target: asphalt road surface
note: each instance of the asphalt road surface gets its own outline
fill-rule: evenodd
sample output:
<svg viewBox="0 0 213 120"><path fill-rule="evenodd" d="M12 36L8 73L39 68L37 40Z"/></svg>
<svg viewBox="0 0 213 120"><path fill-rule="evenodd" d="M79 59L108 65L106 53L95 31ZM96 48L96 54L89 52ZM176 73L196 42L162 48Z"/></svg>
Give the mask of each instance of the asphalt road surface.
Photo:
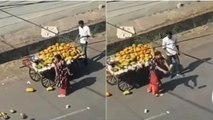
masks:
<svg viewBox="0 0 213 120"><path fill-rule="evenodd" d="M213 50L212 46L213 44L212 37L212 33L207 35L204 33L197 32L190 36L190 41L180 43L180 47L182 51L189 54L189 55L197 57L210 63L205 63L199 60L186 56L182 54L180 57L185 73L185 77L183 78L173 77L175 78L165 78L162 80L163 84L162 88L164 95L158 98L153 95L146 92L147 85L141 87L137 89L132 90L133 94L128 96L123 96L121 91L119 91L117 85L114 86L108 85L108 91L114 95L107 99L107 114L108 120L203 120L212 120L213 118L212 88L213 88L212 76L213 62L213 54L210 52ZM148 113L144 113L144 109L148 109L150 111ZM199 34L198 36L203 36L198 38L193 36Z"/></svg>
<svg viewBox="0 0 213 120"><path fill-rule="evenodd" d="M107 21L113 24L121 24L138 18L142 18L142 17L163 12L167 10L174 9L176 8L178 1L136 1L132 2L128 1L121 1L119 2L111 2L107 3ZM192 1L186 1L188 2L183 1L185 2L180 2L183 3L186 5L192 3Z"/></svg>
<svg viewBox="0 0 213 120"><path fill-rule="evenodd" d="M104 50L105 46L105 38L103 34L98 35L93 39L89 42L92 43L88 49L89 59L90 57L89 65L86 67L83 65L76 67L80 69L74 72L79 76L71 82L70 95L65 98L57 98L58 89L51 92L47 92L40 82L34 82L28 77L28 68L19 69L21 61L19 60L14 63L12 62L7 64L10 66L7 70L8 77L0 81L0 111L7 112L10 117L10 120L19 120L22 118L18 115L21 113L25 113L28 117L27 120L33 120L33 118L36 120L105 120L105 71L104 67L105 61L105 54ZM25 92L26 86L34 87L37 91L34 93L29 93ZM16 109L18 113L12 114L8 111L11 109ZM26 81L31 81L31 85L27 85ZM68 109L66 109L66 105L72 106ZM4 66L3 68L8 68L8 66Z"/></svg>
<svg viewBox="0 0 213 120"><path fill-rule="evenodd" d="M54 21L65 17L72 16L78 14L87 12L89 10L98 9L98 5L105 3L102 1L1 1L0 4L0 9L2 9L13 14L41 25L49 21ZM32 25L14 17L2 12L0 12L0 31L1 31L0 35L4 35L4 34L19 30Z"/></svg>

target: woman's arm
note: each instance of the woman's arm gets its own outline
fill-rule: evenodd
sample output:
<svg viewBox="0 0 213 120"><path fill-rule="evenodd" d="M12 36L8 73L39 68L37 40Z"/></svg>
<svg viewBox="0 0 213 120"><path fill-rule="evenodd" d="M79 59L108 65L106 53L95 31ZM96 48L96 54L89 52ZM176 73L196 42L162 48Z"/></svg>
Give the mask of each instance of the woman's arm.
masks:
<svg viewBox="0 0 213 120"><path fill-rule="evenodd" d="M167 68L170 72L170 68L167 62L165 61L167 60L164 60L164 64Z"/></svg>
<svg viewBox="0 0 213 120"><path fill-rule="evenodd" d="M64 60L63 63L66 67L65 69L66 69L69 75L72 75L68 67L68 66Z"/></svg>
<svg viewBox="0 0 213 120"><path fill-rule="evenodd" d="M56 65L57 64L54 64L55 76L58 76L58 71Z"/></svg>
<svg viewBox="0 0 213 120"><path fill-rule="evenodd" d="M166 74L168 72L164 70L163 69L156 65L156 69L160 70L161 71Z"/></svg>

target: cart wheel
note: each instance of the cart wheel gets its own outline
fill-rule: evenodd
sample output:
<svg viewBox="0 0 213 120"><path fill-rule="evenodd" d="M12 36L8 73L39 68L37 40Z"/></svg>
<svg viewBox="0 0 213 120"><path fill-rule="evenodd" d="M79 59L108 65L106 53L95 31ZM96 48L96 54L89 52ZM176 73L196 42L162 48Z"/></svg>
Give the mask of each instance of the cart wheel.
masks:
<svg viewBox="0 0 213 120"><path fill-rule="evenodd" d="M42 78L42 76L37 72L33 69L29 69L29 75L32 80L36 82L40 81Z"/></svg>
<svg viewBox="0 0 213 120"><path fill-rule="evenodd" d="M122 93L124 91L133 89L133 85L130 84L125 81L121 80L118 81L118 87L120 91L121 89Z"/></svg>
<svg viewBox="0 0 213 120"><path fill-rule="evenodd" d="M55 86L55 82L53 82L53 81L43 77L41 80L41 82L42 86L46 88L49 87L54 87Z"/></svg>
<svg viewBox="0 0 213 120"><path fill-rule="evenodd" d="M116 77L110 74L107 74L107 83L111 85L113 85L117 84L118 81Z"/></svg>

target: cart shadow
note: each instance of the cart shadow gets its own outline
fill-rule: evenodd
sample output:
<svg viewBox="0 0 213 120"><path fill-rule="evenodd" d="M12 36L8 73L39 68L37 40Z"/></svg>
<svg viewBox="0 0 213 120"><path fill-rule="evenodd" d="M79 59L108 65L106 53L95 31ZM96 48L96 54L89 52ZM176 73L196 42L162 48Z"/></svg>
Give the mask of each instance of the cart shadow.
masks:
<svg viewBox="0 0 213 120"><path fill-rule="evenodd" d="M197 60L189 64L186 68L182 69L182 73L184 74L185 73L191 72L197 68L197 67L203 63L208 61L212 59L213 58L204 58L200 60ZM182 68L183 68L183 67L182 66Z"/></svg>
<svg viewBox="0 0 213 120"><path fill-rule="evenodd" d="M193 75L191 76L186 76L188 77L174 79L168 82L164 83L163 84L161 87L161 92L164 93L171 91L172 91L179 85L183 84L187 87L191 89L195 89L193 88L197 87L197 79L198 75ZM194 84L192 85L189 84L190 81Z"/></svg>
<svg viewBox="0 0 213 120"><path fill-rule="evenodd" d="M77 79L86 75L88 75L92 73L100 70L104 68L105 66L100 62L94 61L90 59L88 59L88 64L89 65L85 66L82 61L82 63L74 63L69 66L70 69L73 74L72 79Z"/></svg>
<svg viewBox="0 0 213 120"><path fill-rule="evenodd" d="M120 77L121 80L124 81L129 84L133 85L135 89L138 89L149 83L149 69L147 66L146 68L140 69L136 71L130 71L126 74Z"/></svg>
<svg viewBox="0 0 213 120"><path fill-rule="evenodd" d="M92 85L96 82L96 77L87 77L89 78L85 78L77 82L73 81L72 80L71 88L69 90L69 94L73 93L74 92L83 88L85 88Z"/></svg>
<svg viewBox="0 0 213 120"><path fill-rule="evenodd" d="M97 61L103 58L103 56L104 58L106 54L105 50L103 51L99 54L95 56L92 58L90 59L93 61Z"/></svg>

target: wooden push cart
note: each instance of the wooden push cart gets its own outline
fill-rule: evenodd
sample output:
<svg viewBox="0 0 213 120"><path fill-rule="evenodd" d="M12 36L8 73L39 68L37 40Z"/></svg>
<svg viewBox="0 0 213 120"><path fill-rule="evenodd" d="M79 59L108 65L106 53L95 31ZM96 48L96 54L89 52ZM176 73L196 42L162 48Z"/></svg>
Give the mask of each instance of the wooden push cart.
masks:
<svg viewBox="0 0 213 120"><path fill-rule="evenodd" d="M53 80L46 78L47 73L50 72L51 72L52 68L48 68L40 70L36 68L36 64L37 66L41 60L37 59L36 58L34 55L33 56L29 56L24 58L22 61L23 66L21 67L25 67L29 68L29 76L32 80L36 82L41 81L41 84L46 88L52 86L52 87L55 86L55 82Z"/></svg>
<svg viewBox="0 0 213 120"><path fill-rule="evenodd" d="M25 67L29 68L29 76L32 80L36 82L41 81L42 86L46 88L51 86L52 87L56 85L55 76L55 71L53 66L51 66L41 69L37 69L36 66L37 65L43 60L37 59L35 55L32 56L29 56L24 58L22 61L23 66L21 67ZM76 63L77 65L82 63L84 59L83 57L82 57L78 59L73 62L68 63L68 67L69 66L73 63Z"/></svg>
<svg viewBox="0 0 213 120"><path fill-rule="evenodd" d="M148 83L149 79L149 69L148 65L143 65L139 67L138 66L132 67L133 68L128 70L124 70L121 72L113 72L112 69L113 64L117 64L115 63L107 63L107 83L111 85L117 85L120 91L124 91L134 89L132 88L136 88L140 86Z"/></svg>

